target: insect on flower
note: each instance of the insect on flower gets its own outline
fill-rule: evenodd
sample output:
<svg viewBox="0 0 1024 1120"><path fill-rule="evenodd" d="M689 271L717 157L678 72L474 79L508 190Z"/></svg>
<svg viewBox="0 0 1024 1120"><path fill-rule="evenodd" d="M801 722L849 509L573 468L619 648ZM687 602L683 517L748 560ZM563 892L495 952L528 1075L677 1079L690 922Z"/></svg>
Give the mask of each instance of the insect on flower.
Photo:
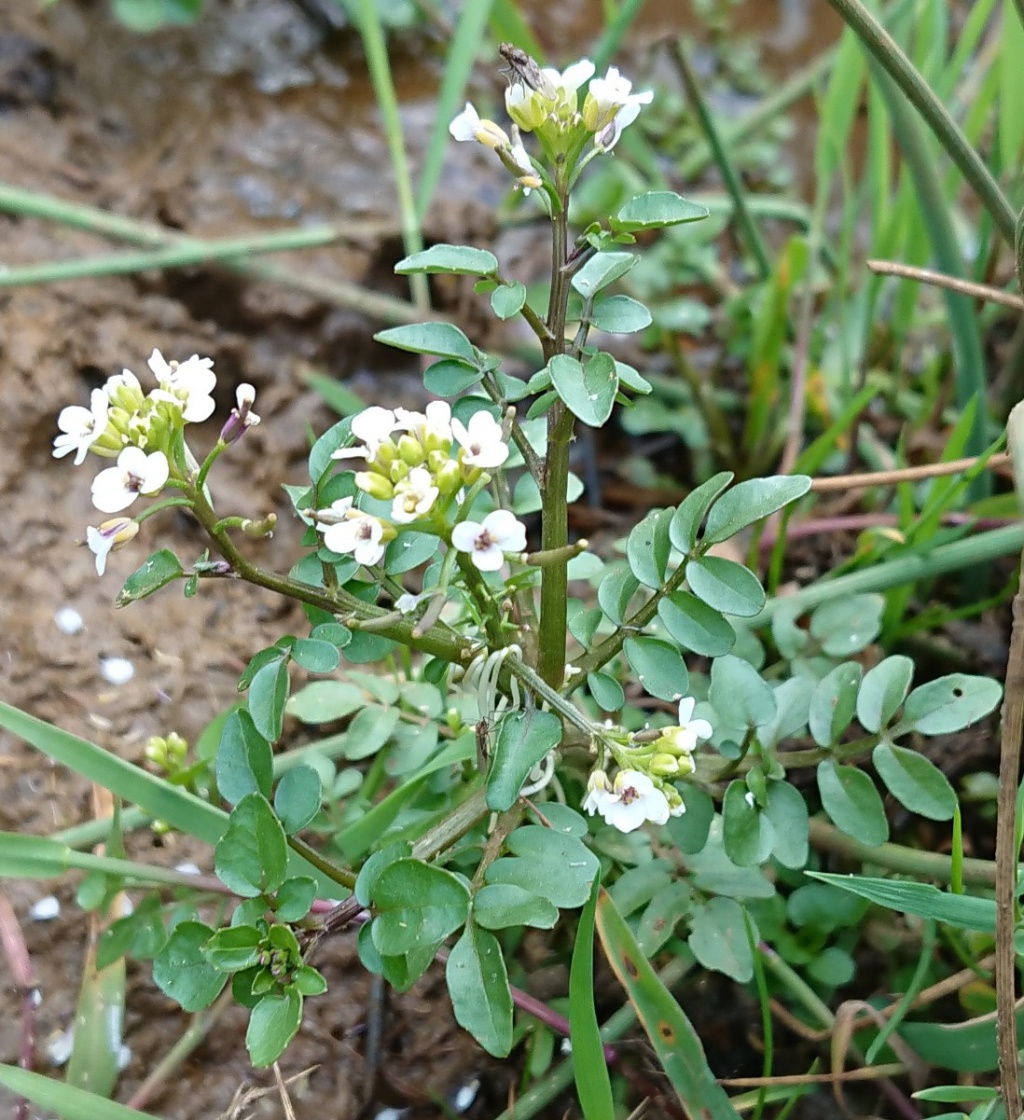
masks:
<svg viewBox="0 0 1024 1120"><path fill-rule="evenodd" d="M554 96L550 82L544 75L535 60L523 50L508 42L502 42L499 47L499 53L509 66L500 72L511 75L510 82L518 82L527 87L548 97Z"/></svg>

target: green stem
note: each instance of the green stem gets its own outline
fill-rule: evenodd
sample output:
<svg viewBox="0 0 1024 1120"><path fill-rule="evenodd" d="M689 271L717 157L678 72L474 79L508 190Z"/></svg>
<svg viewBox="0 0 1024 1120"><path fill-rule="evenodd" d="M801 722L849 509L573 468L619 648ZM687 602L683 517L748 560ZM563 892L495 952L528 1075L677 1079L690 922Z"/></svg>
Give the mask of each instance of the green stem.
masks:
<svg viewBox="0 0 1024 1120"><path fill-rule="evenodd" d="M975 191L998 228L1012 247L1017 218L994 177L964 135L944 105L896 42L877 19L860 0L828 0L831 5L854 31L865 47L895 82L903 94L916 108L936 136L942 146Z"/></svg>
<svg viewBox="0 0 1024 1120"><path fill-rule="evenodd" d="M574 416L559 400L549 412L547 450L542 489L544 501L542 533L542 551L564 548L568 542L567 493L570 449L574 431ZM564 682L567 626L567 560L543 568L541 578L538 666L541 678L554 689L560 688ZM552 220L552 280L547 319L552 339L544 348L545 364L554 356L563 352L569 288L569 279L566 268L568 231L564 193L563 204Z"/></svg>
<svg viewBox="0 0 1024 1120"><path fill-rule="evenodd" d="M812 818L810 822L810 841L815 848L848 858L859 863L870 863L898 873L908 874L920 879L930 879L945 883L951 882L953 872L953 860L944 854L919 850L892 843L871 846L851 838L829 823L819 818ZM967 857L963 862L963 883L976 886L993 887L995 883L995 863Z"/></svg>

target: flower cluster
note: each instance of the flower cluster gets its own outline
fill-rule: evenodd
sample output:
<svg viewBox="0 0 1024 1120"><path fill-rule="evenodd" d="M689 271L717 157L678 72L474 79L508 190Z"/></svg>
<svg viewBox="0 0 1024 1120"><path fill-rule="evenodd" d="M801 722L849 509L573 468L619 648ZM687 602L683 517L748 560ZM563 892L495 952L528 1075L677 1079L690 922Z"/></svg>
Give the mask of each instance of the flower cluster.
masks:
<svg viewBox="0 0 1024 1120"><path fill-rule="evenodd" d="M425 413L372 406L352 418L351 431L361 443L333 452L335 460L362 459L367 469L355 473L355 485L371 498L391 503L389 522L356 508L351 497L336 500L329 509L316 511L316 524L328 549L343 554L352 554L361 565L376 565L401 528L418 522L421 527L446 536L445 512L464 489L484 480L484 472L504 465L510 452L501 424L486 410L477 411L464 423L452 416L450 405L437 399L426 406ZM496 510L479 523L460 520L451 531L451 543L456 550L468 553L479 570L492 571L502 567L505 552L522 552L526 546L525 527L508 511Z"/></svg>
<svg viewBox="0 0 1024 1120"><path fill-rule="evenodd" d="M601 815L606 823L624 832L632 832L647 821L661 825L686 811L678 790L669 784L669 779L684 778L695 771L693 755L699 740L712 736L712 728L708 720L692 718L695 702L692 698L684 698L679 705L679 724L662 729L655 739L638 749L628 751L628 766L620 770L612 782L602 769L593 770L588 781L588 792L582 806L587 813Z"/></svg>
<svg viewBox="0 0 1024 1120"><path fill-rule="evenodd" d="M632 83L611 66L604 78L594 77L595 65L588 59L579 60L560 72L553 68L541 68L523 52L509 46L505 52L511 64L513 79L505 93L506 111L513 122L512 137L491 120L481 118L470 101L451 123L448 131L458 141L474 141L494 150L525 192L543 185L537 169L521 142L519 132L535 132L547 153L579 152L589 136L597 153L613 150L625 128L636 119L642 106L652 102L652 91L632 93ZM579 89L589 82L582 109L578 109Z"/></svg>
<svg viewBox="0 0 1024 1120"><path fill-rule="evenodd" d="M208 420L215 407L212 393L216 383L212 360L194 355L183 362L165 360L160 351L154 350L147 362L157 385L147 393L130 369L109 378L103 387L92 390L89 407L74 405L63 408L56 421L60 432L54 440L53 455L59 459L75 452L75 465L81 465L89 452L117 462L98 473L91 486L93 506L102 513L118 514L128 509L140 495L153 497L161 492L173 475L172 443L186 424ZM87 529L87 545L96 557L97 573L103 574L108 553L127 544L138 532L138 524L128 517L117 517ZM238 388L238 402L221 435L222 446L237 440L246 429L260 422L252 408L256 391L248 384Z"/></svg>

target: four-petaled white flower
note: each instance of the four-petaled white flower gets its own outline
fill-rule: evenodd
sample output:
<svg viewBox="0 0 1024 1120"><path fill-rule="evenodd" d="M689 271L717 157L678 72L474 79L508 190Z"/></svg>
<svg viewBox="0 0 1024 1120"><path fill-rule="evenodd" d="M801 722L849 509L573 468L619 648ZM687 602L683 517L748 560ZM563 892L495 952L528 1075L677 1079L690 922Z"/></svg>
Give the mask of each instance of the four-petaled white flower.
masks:
<svg viewBox="0 0 1024 1120"><path fill-rule="evenodd" d="M509 137L497 124L487 119L482 119L473 105L467 101L464 109L450 123L449 132L456 141L463 142L474 141L493 149L510 147Z"/></svg>
<svg viewBox="0 0 1024 1120"><path fill-rule="evenodd" d="M131 505L140 494L151 496L159 492L169 478L169 465L165 456L160 450L147 455L140 447L130 446L122 450L118 457L116 466L101 471L92 482L92 497L95 507L102 512L117 513Z"/></svg>
<svg viewBox="0 0 1024 1120"><path fill-rule="evenodd" d="M462 448L461 460L466 464L484 469L492 469L500 466L508 459L509 449L503 438L502 427L488 411L482 410L471 415L468 426L462 424L458 419L453 418L451 423L452 431Z"/></svg>
<svg viewBox="0 0 1024 1120"><path fill-rule="evenodd" d="M75 450L75 466L80 465L84 460L90 446L104 433L107 423L109 403L107 396L103 389L93 389L90 398L90 408L76 405L68 406L61 410L57 422L61 432L54 440L53 457L61 458Z"/></svg>
<svg viewBox="0 0 1024 1120"><path fill-rule="evenodd" d="M709 739L713 732L712 726L706 719L693 719L692 716L696 701L692 698L686 697L679 702L679 726L665 728L665 737L670 738L676 749L682 752L691 753L696 749L698 740Z"/></svg>
<svg viewBox="0 0 1024 1120"><path fill-rule="evenodd" d="M653 91L632 93L632 82L626 78L614 67L609 67L605 78L596 78L590 83L583 111L584 122L596 134L595 143L602 151L609 151L615 146L623 130L636 119L642 106L650 103L653 98Z"/></svg>
<svg viewBox="0 0 1024 1120"><path fill-rule="evenodd" d="M202 422L210 417L216 405L211 394L216 384L216 377L212 370L213 360L195 355L183 362L166 362L159 350L154 349L147 363L156 377L160 387L155 396L159 399L169 400L181 406L183 419L190 423Z"/></svg>
<svg viewBox="0 0 1024 1120"><path fill-rule="evenodd" d="M328 523L319 522L317 527L322 533L325 546L332 551L342 554L352 554L358 563L369 566L377 564L383 556L386 547L382 540L383 524L379 519L348 507L344 521ZM350 498L333 503L332 512L343 502L352 503Z"/></svg>
<svg viewBox="0 0 1024 1120"><path fill-rule="evenodd" d="M660 825L665 824L672 813L666 796L654 783L650 776L639 771L621 770L610 787L606 775L599 771L597 781L592 773L583 807L589 814L599 813L608 824L626 833L632 832L648 821Z"/></svg>
<svg viewBox="0 0 1024 1120"><path fill-rule="evenodd" d="M407 477L395 484L392 508L392 519L398 523L406 525L428 514L440 493L429 471L421 467L416 467L411 469Z"/></svg>
<svg viewBox="0 0 1024 1120"><path fill-rule="evenodd" d="M459 551L470 553L473 564L481 571L496 571L503 565L505 552L522 553L526 546L525 526L509 511L496 510L485 517L483 522L463 521L453 527L451 537L453 546Z"/></svg>

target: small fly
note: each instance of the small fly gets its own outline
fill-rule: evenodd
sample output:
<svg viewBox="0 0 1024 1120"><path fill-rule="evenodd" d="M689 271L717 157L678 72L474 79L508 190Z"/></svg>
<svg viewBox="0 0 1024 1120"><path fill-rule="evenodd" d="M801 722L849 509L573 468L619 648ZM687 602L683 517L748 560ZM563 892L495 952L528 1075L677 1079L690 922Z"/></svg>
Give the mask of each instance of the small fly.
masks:
<svg viewBox="0 0 1024 1120"><path fill-rule="evenodd" d="M523 50L508 42L499 45L499 53L508 65L501 73L511 74L511 81L517 82L552 99L556 93L552 88L551 83L544 75L535 60Z"/></svg>

